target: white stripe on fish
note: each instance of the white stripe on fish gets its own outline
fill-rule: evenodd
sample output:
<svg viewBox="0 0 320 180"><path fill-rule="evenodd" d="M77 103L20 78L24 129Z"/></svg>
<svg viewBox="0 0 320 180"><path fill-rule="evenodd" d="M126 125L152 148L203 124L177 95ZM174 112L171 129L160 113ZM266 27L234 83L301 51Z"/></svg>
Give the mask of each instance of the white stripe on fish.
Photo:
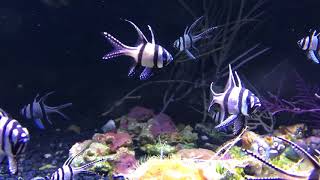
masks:
<svg viewBox="0 0 320 180"><path fill-rule="evenodd" d="M212 27L207 29L201 33L196 35L194 35L192 34L194 29L198 23L202 20L203 16L202 16L195 21L194 21L190 27L190 28L187 26L184 32L183 36L181 36L174 42L173 46L180 51L179 52L179 53L184 52L186 53L188 57L192 59L196 59L196 57L190 52L191 48L192 48L197 51L199 50L195 47L195 43L202 39L210 38L211 36L209 35L212 31L216 29L218 27Z"/></svg>
<svg viewBox="0 0 320 180"><path fill-rule="evenodd" d="M238 134L242 128L235 126L240 126L244 127L243 116L248 116L256 111L261 105L260 101L257 96L255 96L249 89L244 88L236 71L235 74L238 84L235 81L231 67L229 64L229 76L228 81L225 87L224 92L220 93L215 93L213 89L213 83L211 83L210 89L212 93L212 100L209 106L208 112L210 111L213 105L217 104L220 107L218 112L215 113L213 118L220 123L214 128L218 129L226 128L230 125L234 125L234 134ZM219 118L219 120L216 119Z"/></svg>
<svg viewBox="0 0 320 180"><path fill-rule="evenodd" d="M306 52L307 56L307 58L313 61L318 64L319 64L320 58L320 41L319 32L318 35L316 31L314 31L308 36L303 38L297 42L299 47Z"/></svg>
<svg viewBox="0 0 320 180"><path fill-rule="evenodd" d="M114 58L120 56L129 56L133 58L135 63L130 67L129 71L128 76L132 76L136 73L136 69L141 66L145 68L140 75L140 80L145 80L149 78L152 74L152 68L161 68L167 65L174 60L173 59L172 55L165 49L161 46L155 43L154 35L151 27L148 25L149 30L151 34L152 40L150 43L145 36L137 26L132 22L128 20L124 20L131 24L136 30L139 36L138 45L134 47L128 46L124 44L115 38L109 33L105 32L103 34L107 40L111 43L114 48L114 50L103 57L105 60Z"/></svg>
<svg viewBox="0 0 320 180"><path fill-rule="evenodd" d="M16 156L24 152L26 148L26 146L29 140L29 134L28 130L20 125L18 121L7 116L2 113L0 113L0 164L4 159L6 156L8 159L9 166L9 170L11 174L16 174L18 169L17 167Z"/></svg>

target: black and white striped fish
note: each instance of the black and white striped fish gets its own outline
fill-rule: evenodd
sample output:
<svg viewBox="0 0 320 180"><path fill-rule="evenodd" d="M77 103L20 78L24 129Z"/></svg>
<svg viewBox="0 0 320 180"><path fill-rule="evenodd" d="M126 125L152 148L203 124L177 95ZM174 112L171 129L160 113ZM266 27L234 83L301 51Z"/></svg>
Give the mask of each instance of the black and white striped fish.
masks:
<svg viewBox="0 0 320 180"><path fill-rule="evenodd" d="M48 96L52 94L54 92L51 92L46 94L38 100L39 94L35 97L33 102L23 107L20 112L23 117L27 119L34 120L35 123L37 127L41 129L45 129L44 122L44 121L50 123L48 124L52 125L52 121L50 120L49 115L53 113L56 113L60 115L66 119L70 119L68 117L61 112L59 111L62 109L68 107L72 105L72 103L68 103L58 106L54 107L48 106L44 103Z"/></svg>
<svg viewBox="0 0 320 180"><path fill-rule="evenodd" d="M28 143L30 138L28 130L20 125L20 123L16 120L9 117L5 114L2 112L0 112L0 164L4 159L6 157L8 158L9 170L11 174L16 174L18 169L17 165L16 156L24 152Z"/></svg>
<svg viewBox="0 0 320 180"><path fill-rule="evenodd" d="M65 162L62 167L61 167L54 172L49 179L49 177L46 177L46 179L55 180L72 180L74 179L76 175L81 173L94 175L97 174L91 171L88 171L88 168L90 168L96 164L96 163L104 161L108 161L110 159L105 158L90 162L86 164L79 167L74 167L71 165L74 159L80 155L82 153L83 153L86 148L85 148L73 156L69 157Z"/></svg>
<svg viewBox="0 0 320 180"><path fill-rule="evenodd" d="M234 124L234 134L238 134L244 126L244 116L248 116L251 114L256 112L261 105L259 98L256 96L249 90L244 87L236 71L235 72L238 84L236 84L230 64L229 66L229 76L228 81L225 87L224 92L220 93L214 92L213 87L213 83L211 83L210 89L212 93L212 100L209 106L208 112L215 105L219 105L219 110L214 116L214 120L221 122L215 128L219 130L227 127Z"/></svg>
<svg viewBox="0 0 320 180"><path fill-rule="evenodd" d="M149 31L151 32L152 39L151 44L147 39L138 27L132 22L128 20L124 20L133 25L137 32L139 36L138 44L134 47L128 46L124 44L118 40L108 33L104 32L103 34L107 40L111 43L114 48L114 50L103 57L105 60L124 55L132 57L135 60L129 71L128 76L133 76L135 73L137 68L141 66L145 68L144 69L140 76L140 80L145 80L149 78L152 74L152 68L161 68L167 65L173 61L173 57L166 49L159 45L155 43L154 35L152 29L148 24Z"/></svg>
<svg viewBox="0 0 320 180"><path fill-rule="evenodd" d="M190 52L191 48L192 48L197 51L199 50L195 47L195 43L202 39L208 38L212 37L209 34L218 27L212 27L196 35L194 35L192 34L194 29L198 23L204 17L202 16L196 20L190 27L190 28L187 26L184 32L183 36L179 37L180 38L176 40L173 45L174 47L175 48L179 50L179 53L184 52L186 53L188 57L192 59L196 59L196 57Z"/></svg>
<svg viewBox="0 0 320 180"><path fill-rule="evenodd" d="M320 33L318 33L315 31L314 30L312 34L308 36L303 38L297 42L299 47L305 51L306 51L307 57L311 60L318 64L319 64L320 58L320 39L319 35Z"/></svg>
<svg viewBox="0 0 320 180"><path fill-rule="evenodd" d="M249 155L262 162L269 167L274 170L278 172L279 172L281 177L275 177L255 178L245 178L248 179L264 180L275 179L301 179L306 180L304 179L313 180L319 180L320 178L320 163L305 150L298 145L291 141L283 138L281 137L273 137L288 143L295 150L299 151L300 152L310 161L314 168L310 173L309 175L302 175L289 172L274 165L272 163L258 155L250 151L251 150L241 149Z"/></svg>

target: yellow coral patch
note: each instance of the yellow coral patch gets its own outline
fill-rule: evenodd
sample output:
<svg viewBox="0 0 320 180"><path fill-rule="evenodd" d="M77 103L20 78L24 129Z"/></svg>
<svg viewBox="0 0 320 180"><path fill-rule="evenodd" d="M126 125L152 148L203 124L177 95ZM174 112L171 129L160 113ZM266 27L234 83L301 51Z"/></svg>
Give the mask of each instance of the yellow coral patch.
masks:
<svg viewBox="0 0 320 180"><path fill-rule="evenodd" d="M202 170L197 167L194 163L172 158L168 159L161 159L151 158L146 162L139 168L140 170L139 177L136 177L132 179L147 180L199 180L203 180L207 178L204 178Z"/></svg>

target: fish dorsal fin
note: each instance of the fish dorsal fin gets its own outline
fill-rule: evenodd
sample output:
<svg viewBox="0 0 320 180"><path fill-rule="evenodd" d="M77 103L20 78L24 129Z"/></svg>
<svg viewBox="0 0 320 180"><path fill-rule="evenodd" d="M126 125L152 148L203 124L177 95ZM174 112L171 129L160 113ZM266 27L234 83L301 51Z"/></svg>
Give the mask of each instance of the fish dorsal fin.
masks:
<svg viewBox="0 0 320 180"><path fill-rule="evenodd" d="M189 27L188 26L185 28L184 35L188 34L189 30Z"/></svg>
<svg viewBox="0 0 320 180"><path fill-rule="evenodd" d="M52 91L48 93L43 96L39 99L39 102L44 102L48 97L50 95L54 93L54 91Z"/></svg>
<svg viewBox="0 0 320 180"><path fill-rule="evenodd" d="M315 29L314 31L313 31L311 36L315 36L316 32L317 33Z"/></svg>
<svg viewBox="0 0 320 180"><path fill-rule="evenodd" d="M239 77L237 73L237 71L235 71L236 78L238 83L238 87L240 88L244 88L243 84L242 83L240 78Z"/></svg>
<svg viewBox="0 0 320 180"><path fill-rule="evenodd" d="M230 63L229 65L229 74L228 81L226 85L224 90L226 91L228 89L235 87L236 85L233 74L232 69Z"/></svg>
<svg viewBox="0 0 320 180"><path fill-rule="evenodd" d="M195 27L198 23L203 17L202 15L201 17L200 17L196 20L195 20L187 31L187 34L189 34Z"/></svg>
<svg viewBox="0 0 320 180"><path fill-rule="evenodd" d="M33 103L36 103L39 96L39 92L34 99Z"/></svg>
<svg viewBox="0 0 320 180"><path fill-rule="evenodd" d="M138 42L140 44L144 43L143 44L148 43L148 41L144 34L142 32L133 22L126 19L123 20L129 23L133 26L135 27L133 28L135 28L137 32L139 37Z"/></svg>
<svg viewBox="0 0 320 180"><path fill-rule="evenodd" d="M148 28L151 34L152 42L152 44L155 44L155 40L153 31L151 27L151 26L148 25Z"/></svg>

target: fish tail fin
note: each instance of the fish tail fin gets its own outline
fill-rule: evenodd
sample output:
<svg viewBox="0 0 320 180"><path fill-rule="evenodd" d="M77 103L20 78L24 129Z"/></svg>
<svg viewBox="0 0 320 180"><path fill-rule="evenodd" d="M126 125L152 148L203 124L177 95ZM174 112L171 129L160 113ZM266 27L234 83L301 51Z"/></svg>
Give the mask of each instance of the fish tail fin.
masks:
<svg viewBox="0 0 320 180"><path fill-rule="evenodd" d="M126 55L129 49L131 49L132 48L124 44L110 34L106 32L103 32L104 37L107 39L114 48L114 50L106 54L103 58L105 60L110 59L124 55Z"/></svg>
<svg viewBox="0 0 320 180"><path fill-rule="evenodd" d="M68 103L55 107L57 109L63 109L67 107L72 106L72 103Z"/></svg>

